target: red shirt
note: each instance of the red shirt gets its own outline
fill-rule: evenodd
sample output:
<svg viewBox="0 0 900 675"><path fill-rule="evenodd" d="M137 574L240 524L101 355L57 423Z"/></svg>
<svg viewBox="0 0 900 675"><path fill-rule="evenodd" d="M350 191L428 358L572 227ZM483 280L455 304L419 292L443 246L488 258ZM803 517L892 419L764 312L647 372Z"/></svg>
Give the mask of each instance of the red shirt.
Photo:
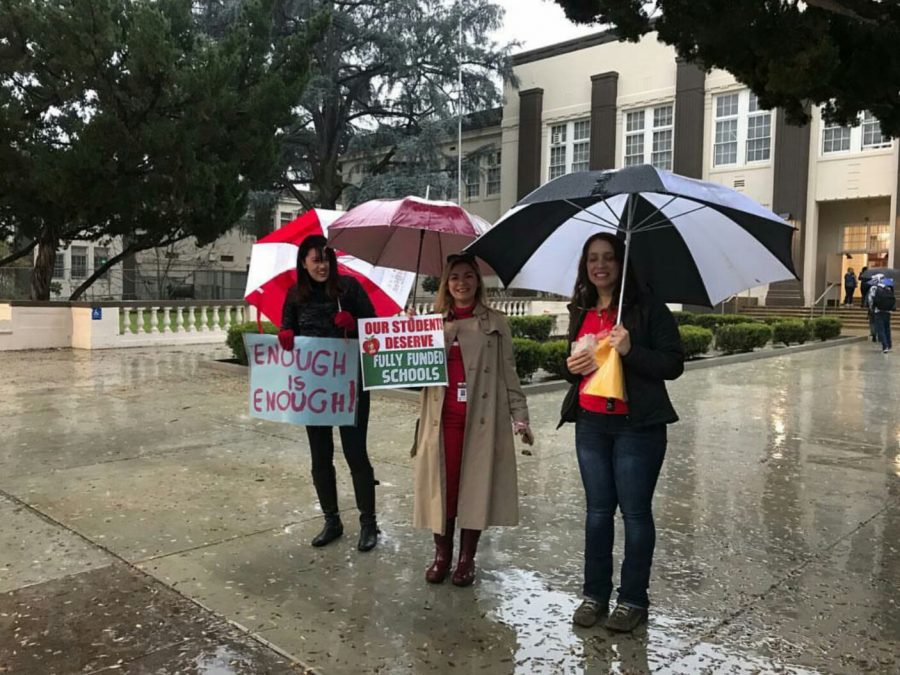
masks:
<svg viewBox="0 0 900 675"><path fill-rule="evenodd" d="M579 404L583 409L593 412L605 414L622 415L628 414L629 410L627 402L617 399L611 399L611 407L606 397L590 395L582 392L593 372L583 377L579 385ZM599 313L592 311L587 313L577 335L576 340L587 334L593 334L598 335L598 339L609 334L615 325L615 308L607 308Z"/></svg>
<svg viewBox="0 0 900 675"><path fill-rule="evenodd" d="M447 363L448 387L445 397L445 404L457 409L461 412L465 411L466 403L458 400L458 390L466 384L465 367L458 338L454 340L448 351ZM454 308L450 313L448 320L464 320L474 317L474 306L467 308Z"/></svg>

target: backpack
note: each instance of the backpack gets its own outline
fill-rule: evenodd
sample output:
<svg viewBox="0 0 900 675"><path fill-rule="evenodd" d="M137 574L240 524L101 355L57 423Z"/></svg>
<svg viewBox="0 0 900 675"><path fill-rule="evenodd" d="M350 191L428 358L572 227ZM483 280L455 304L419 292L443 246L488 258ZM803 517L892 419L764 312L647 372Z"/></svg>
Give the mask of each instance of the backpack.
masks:
<svg viewBox="0 0 900 675"><path fill-rule="evenodd" d="M881 285L876 286L876 287L873 299L873 305L875 309L884 312L890 312L895 310L896 302L893 287Z"/></svg>

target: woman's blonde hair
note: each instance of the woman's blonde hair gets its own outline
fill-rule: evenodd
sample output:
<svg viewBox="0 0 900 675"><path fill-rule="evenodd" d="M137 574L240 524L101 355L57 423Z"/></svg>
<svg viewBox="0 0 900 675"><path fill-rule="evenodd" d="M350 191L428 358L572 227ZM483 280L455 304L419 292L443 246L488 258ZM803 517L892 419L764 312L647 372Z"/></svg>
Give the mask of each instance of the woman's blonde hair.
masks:
<svg viewBox="0 0 900 675"><path fill-rule="evenodd" d="M474 256L466 254L455 254L449 256L443 269L435 300L434 311L441 314L445 314L453 308L453 301L448 288L449 277L454 268L462 264L468 265L475 273L477 280L477 286L475 294L475 302L484 306L488 306L485 288L482 275Z"/></svg>

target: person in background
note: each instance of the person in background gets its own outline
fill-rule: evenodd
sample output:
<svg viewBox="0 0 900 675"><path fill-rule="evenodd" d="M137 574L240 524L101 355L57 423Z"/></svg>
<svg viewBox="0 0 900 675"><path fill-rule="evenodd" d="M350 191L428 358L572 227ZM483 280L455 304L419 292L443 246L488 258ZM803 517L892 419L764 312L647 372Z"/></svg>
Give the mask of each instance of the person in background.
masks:
<svg viewBox="0 0 900 675"><path fill-rule="evenodd" d="M848 306L852 305L854 295L857 284L857 279L852 267L847 270L844 276L844 282L845 294L844 305Z"/></svg>
<svg viewBox="0 0 900 675"><path fill-rule="evenodd" d="M868 300L867 298L870 285L869 279L865 275L869 267L865 266L860 270L859 280L861 299L861 307L866 309Z"/></svg>
<svg viewBox="0 0 900 675"><path fill-rule="evenodd" d="M357 337L357 319L375 317L374 309L361 284L350 276L339 275L334 250L326 246L326 237L319 235L312 235L303 240L298 250L297 283L288 293L283 308L282 330L278 334L278 342L284 350L293 349L295 336L334 338ZM377 545L378 531L376 520L374 471L367 453L367 432L370 404L370 394L358 387L359 394L356 425L339 427L343 453L350 468L360 523L358 551L369 551ZM313 482L325 520L323 530L311 540L314 547L325 546L343 535L343 525L339 512L335 470L333 461L334 449L333 430L331 426L306 426L310 446Z"/></svg>
<svg viewBox="0 0 900 675"><path fill-rule="evenodd" d="M570 313L568 372L571 387L562 407L560 424L574 421L576 453L586 498L583 601L572 616L575 623L586 628L605 618L606 629L627 633L648 620L648 592L656 537L651 503L667 449L667 425L679 420L666 391L665 381L677 379L684 371L682 343L675 319L664 303L639 291L629 267L626 274L625 297L620 297L625 251L624 243L612 234L600 233L586 239L578 266ZM597 366L591 349L572 351L572 345L590 335L610 337L610 344L621 356L627 401L585 394L584 388ZM618 507L624 521L625 543L616 606L609 616L609 602L612 594L614 517ZM622 324L615 324L620 303L623 307Z"/></svg>
<svg viewBox="0 0 900 675"><path fill-rule="evenodd" d="M868 296L868 303L871 309L876 334L881 344L883 353L888 354L892 351L891 319L892 313L896 307L893 279L888 278L881 274L875 274L871 280L872 284Z"/></svg>
<svg viewBox="0 0 900 675"><path fill-rule="evenodd" d="M518 495L514 432L529 446L533 441L526 401L516 372L510 328L503 314L487 306L483 281L474 257L466 254L448 256L436 297L435 312L444 315L444 333L447 356L448 386L422 388L420 417L416 435L415 468L414 526L432 529L436 554L425 575L429 583L442 583L450 571L455 526L460 526L460 550L451 583L468 587L475 579L475 557L481 532L488 527L518 524Z"/></svg>

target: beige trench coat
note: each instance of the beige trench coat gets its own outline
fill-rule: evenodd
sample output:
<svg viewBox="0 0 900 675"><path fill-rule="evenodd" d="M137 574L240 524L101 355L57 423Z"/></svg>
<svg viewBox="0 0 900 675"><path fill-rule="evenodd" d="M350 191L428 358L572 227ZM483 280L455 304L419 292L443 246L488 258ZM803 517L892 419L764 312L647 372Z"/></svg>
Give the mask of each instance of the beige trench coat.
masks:
<svg viewBox="0 0 900 675"><path fill-rule="evenodd" d="M455 338L459 339L466 375L468 401L459 490L457 522L460 528L482 530L491 525L516 525L518 521L518 493L515 446L511 420L528 421L527 403L516 373L509 326L503 313L478 305L473 319L445 323L445 344L448 350ZM444 533L446 518L446 484L441 415L446 387L430 387L422 389L420 419L416 444L415 471L414 526L431 529L435 533Z"/></svg>

